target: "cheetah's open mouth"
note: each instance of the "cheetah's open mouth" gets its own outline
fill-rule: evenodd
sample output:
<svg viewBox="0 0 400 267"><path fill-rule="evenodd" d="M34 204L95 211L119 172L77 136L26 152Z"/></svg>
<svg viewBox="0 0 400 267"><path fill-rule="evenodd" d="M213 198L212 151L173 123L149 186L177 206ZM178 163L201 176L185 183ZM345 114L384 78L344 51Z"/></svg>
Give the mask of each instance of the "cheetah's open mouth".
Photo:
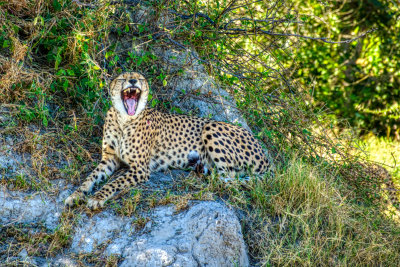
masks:
<svg viewBox="0 0 400 267"><path fill-rule="evenodd" d="M121 91L121 97L123 101L125 108L129 116L135 115L136 110L138 101L140 97L141 91L138 87L130 87Z"/></svg>

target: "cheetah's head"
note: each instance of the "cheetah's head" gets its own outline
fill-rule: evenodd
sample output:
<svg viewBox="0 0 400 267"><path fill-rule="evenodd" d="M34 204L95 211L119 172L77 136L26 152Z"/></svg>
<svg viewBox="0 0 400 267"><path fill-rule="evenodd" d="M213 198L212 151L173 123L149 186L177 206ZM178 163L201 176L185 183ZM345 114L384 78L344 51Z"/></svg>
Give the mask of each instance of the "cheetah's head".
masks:
<svg viewBox="0 0 400 267"><path fill-rule="evenodd" d="M133 72L127 72L122 74L121 74L112 81L110 85L110 90L113 106L118 110L122 117L126 119L135 117L142 112L145 108L149 91L149 87L147 81L141 74Z"/></svg>

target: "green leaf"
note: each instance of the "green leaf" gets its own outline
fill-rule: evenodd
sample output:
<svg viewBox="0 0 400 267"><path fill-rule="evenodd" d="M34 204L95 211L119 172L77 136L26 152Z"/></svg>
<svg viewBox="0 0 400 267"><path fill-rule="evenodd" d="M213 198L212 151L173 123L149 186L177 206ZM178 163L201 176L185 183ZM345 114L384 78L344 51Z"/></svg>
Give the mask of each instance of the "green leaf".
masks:
<svg viewBox="0 0 400 267"><path fill-rule="evenodd" d="M145 30L145 26L141 24L142 25L138 25L139 31L139 33L141 33Z"/></svg>
<svg viewBox="0 0 400 267"><path fill-rule="evenodd" d="M62 59L61 52L62 54L63 48L61 47L59 47L57 51L57 53L55 59L55 70L57 70Z"/></svg>
<svg viewBox="0 0 400 267"><path fill-rule="evenodd" d="M198 37L202 36L202 31L198 30L195 31L195 36Z"/></svg>
<svg viewBox="0 0 400 267"><path fill-rule="evenodd" d="M61 11L62 7L60 3L56 0L53 0L53 8L57 11Z"/></svg>
<svg viewBox="0 0 400 267"><path fill-rule="evenodd" d="M47 127L48 125L48 121L46 117L47 116L43 116L42 121L44 126Z"/></svg>
<svg viewBox="0 0 400 267"><path fill-rule="evenodd" d="M5 48L9 47L10 45L10 41L9 40L5 40L3 43L2 47Z"/></svg>
<svg viewBox="0 0 400 267"><path fill-rule="evenodd" d="M63 88L66 93L69 85L68 80L65 79L62 85Z"/></svg>
<svg viewBox="0 0 400 267"><path fill-rule="evenodd" d="M44 18L41 16L37 16L36 18L35 16L34 23L35 27L39 22L40 19L40 25L43 26L44 26Z"/></svg>

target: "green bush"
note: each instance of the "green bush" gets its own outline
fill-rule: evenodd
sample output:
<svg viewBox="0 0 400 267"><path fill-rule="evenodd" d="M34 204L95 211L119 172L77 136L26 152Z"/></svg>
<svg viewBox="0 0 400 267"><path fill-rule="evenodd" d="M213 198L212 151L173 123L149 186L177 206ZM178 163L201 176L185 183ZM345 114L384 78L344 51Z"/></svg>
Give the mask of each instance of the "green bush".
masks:
<svg viewBox="0 0 400 267"><path fill-rule="evenodd" d="M372 29L377 29L358 41L347 44L323 44L308 40L296 50L298 69L295 76L308 87L313 88L313 94L319 106L327 107L333 111L334 118L338 121L346 117L353 126L361 129L361 134L372 130L375 134L399 137L400 129L400 108L399 104L400 86L400 32L400 6L393 1L386 0L376 1L367 0L357 1L334 1L327 4L317 1L296 1L300 12L307 14L306 24L303 29L306 34L329 37L334 40L341 40L347 36L354 36Z"/></svg>

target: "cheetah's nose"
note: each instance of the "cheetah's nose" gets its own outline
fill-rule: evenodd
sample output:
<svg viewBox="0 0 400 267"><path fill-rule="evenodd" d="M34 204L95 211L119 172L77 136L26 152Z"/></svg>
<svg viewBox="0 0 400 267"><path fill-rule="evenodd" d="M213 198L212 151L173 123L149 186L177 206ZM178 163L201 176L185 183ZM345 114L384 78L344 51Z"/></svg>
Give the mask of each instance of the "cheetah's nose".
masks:
<svg viewBox="0 0 400 267"><path fill-rule="evenodd" d="M131 85L135 85L137 81L136 79L130 79L129 82Z"/></svg>

